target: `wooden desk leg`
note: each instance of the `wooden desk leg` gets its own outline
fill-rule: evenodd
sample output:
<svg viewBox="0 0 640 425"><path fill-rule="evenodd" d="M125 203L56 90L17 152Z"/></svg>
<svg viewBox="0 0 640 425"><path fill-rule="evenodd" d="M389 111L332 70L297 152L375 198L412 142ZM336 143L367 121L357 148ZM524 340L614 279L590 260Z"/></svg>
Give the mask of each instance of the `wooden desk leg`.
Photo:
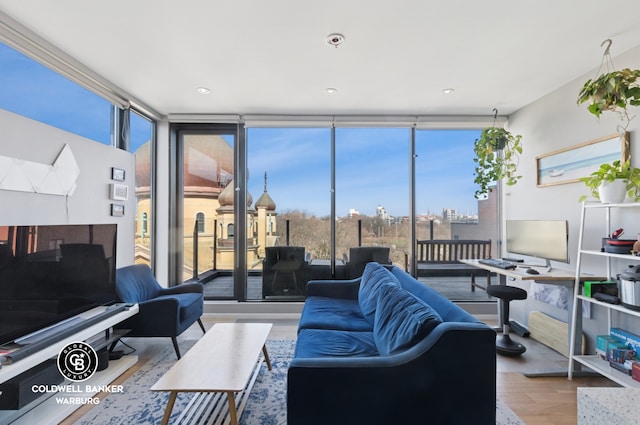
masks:
<svg viewBox="0 0 640 425"><path fill-rule="evenodd" d="M238 425L238 421L236 408L235 397L234 392L228 390L227 394L229 407L230 423L232 425Z"/></svg>
<svg viewBox="0 0 640 425"><path fill-rule="evenodd" d="M267 351L266 344L265 346L264 344L262 349L264 357L268 367L268 370L272 370L272 368L269 356Z"/></svg>
<svg viewBox="0 0 640 425"><path fill-rule="evenodd" d="M177 396L177 391L171 391L170 393L168 402L165 411L162 421L162 425L166 425L169 423L169 419Z"/></svg>

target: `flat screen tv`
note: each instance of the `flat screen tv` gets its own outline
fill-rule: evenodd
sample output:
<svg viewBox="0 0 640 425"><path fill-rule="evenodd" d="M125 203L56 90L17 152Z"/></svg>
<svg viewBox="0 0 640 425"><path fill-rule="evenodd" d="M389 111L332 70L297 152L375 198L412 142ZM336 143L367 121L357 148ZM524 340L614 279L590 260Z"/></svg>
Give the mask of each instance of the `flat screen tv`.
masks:
<svg viewBox="0 0 640 425"><path fill-rule="evenodd" d="M85 224L74 225L0 226L0 345L14 342L19 338L60 322L71 320L79 314L99 306L113 304L117 298L115 290L115 269L117 224Z"/></svg>
<svg viewBox="0 0 640 425"><path fill-rule="evenodd" d="M549 271L551 267L550 261L556 261L565 263L569 263L568 246L568 222L565 220L506 220L506 250L510 253L534 257L545 260L545 265Z"/></svg>

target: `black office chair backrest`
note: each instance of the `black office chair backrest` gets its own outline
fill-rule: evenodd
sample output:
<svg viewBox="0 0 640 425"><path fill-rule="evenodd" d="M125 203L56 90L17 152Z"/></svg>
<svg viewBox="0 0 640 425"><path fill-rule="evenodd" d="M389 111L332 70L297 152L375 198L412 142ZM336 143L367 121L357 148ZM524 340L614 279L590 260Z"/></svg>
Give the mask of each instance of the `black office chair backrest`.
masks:
<svg viewBox="0 0 640 425"><path fill-rule="evenodd" d="M390 252L390 248L386 247L373 247L367 246L365 247L352 247L349 251L349 259L347 269L348 277L351 279L361 276L367 263L372 262L377 262L381 264L390 264L391 262L389 256Z"/></svg>

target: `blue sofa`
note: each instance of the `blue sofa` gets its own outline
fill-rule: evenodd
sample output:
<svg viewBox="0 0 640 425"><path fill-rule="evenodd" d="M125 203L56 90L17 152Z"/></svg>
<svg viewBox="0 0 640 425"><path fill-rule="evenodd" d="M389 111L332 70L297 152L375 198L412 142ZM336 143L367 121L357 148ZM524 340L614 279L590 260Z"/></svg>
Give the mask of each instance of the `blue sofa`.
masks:
<svg viewBox="0 0 640 425"><path fill-rule="evenodd" d="M307 296L299 324L295 353L288 370L287 405L289 425L385 424L455 424L494 425L496 418L496 370L495 331L397 267L386 268L377 263L368 263L361 278L350 280L309 281L307 288Z"/></svg>

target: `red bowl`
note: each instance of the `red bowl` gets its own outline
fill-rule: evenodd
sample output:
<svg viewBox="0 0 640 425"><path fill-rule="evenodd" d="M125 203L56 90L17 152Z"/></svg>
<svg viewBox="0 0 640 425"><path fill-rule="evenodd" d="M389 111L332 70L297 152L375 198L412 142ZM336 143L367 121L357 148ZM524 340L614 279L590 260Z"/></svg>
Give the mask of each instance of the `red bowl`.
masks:
<svg viewBox="0 0 640 425"><path fill-rule="evenodd" d="M633 245L636 241L637 240L631 239L607 239L607 244L615 246L633 246Z"/></svg>

